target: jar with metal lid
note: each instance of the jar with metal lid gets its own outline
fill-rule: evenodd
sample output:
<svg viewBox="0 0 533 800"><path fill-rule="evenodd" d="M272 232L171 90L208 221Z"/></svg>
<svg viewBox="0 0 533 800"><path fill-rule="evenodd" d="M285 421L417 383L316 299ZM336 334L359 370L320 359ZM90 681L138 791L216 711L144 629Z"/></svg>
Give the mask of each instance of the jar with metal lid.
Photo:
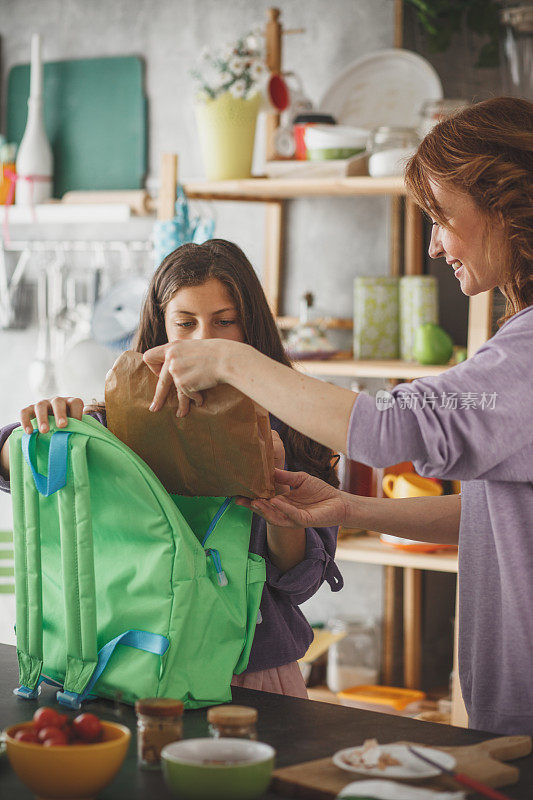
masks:
<svg viewBox="0 0 533 800"><path fill-rule="evenodd" d="M135 710L137 714L137 749L139 766L144 769L158 769L160 765L161 750L166 744L181 740L183 727L182 723L183 705L181 701L168 698L146 698L135 701Z"/></svg>
<svg viewBox="0 0 533 800"><path fill-rule="evenodd" d="M384 176L402 175L407 161L415 152L419 143L419 136L416 128L392 126L380 126L372 131L368 144L368 150L370 154L368 168L370 175L375 177Z"/></svg>
<svg viewBox="0 0 533 800"><path fill-rule="evenodd" d="M209 734L215 738L240 738L253 740L257 739L256 725L258 714L257 710L254 708L236 705L224 705L210 708L207 713L207 718L209 725Z"/></svg>
<svg viewBox="0 0 533 800"><path fill-rule="evenodd" d="M327 684L330 691L337 693L345 689L360 685L373 685L377 683L379 672L379 657L376 625L374 621L355 618L346 618L340 617L330 621L328 626L336 639L330 647L328 653Z"/></svg>

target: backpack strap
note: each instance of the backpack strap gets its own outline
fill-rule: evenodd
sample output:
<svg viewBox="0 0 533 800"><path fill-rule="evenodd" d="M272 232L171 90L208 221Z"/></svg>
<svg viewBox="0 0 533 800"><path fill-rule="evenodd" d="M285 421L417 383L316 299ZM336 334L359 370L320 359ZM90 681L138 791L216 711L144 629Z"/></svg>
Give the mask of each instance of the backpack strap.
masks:
<svg viewBox="0 0 533 800"><path fill-rule="evenodd" d="M65 691L80 692L84 689L92 674L97 661L96 595L90 492L86 453L87 437L75 433L76 445L69 448L70 456L69 479L58 494L58 503L64 600L65 605L66 663L64 686Z"/></svg>
<svg viewBox="0 0 533 800"><path fill-rule="evenodd" d="M161 656L165 653L169 645L169 641L164 635L134 629L130 629L111 640L102 647L98 654L98 661L90 680L84 690L80 693L64 690L58 692L56 696L59 703L78 710L85 700L91 699L91 692L96 683L104 672L110 659L118 645L125 645Z"/></svg>
<svg viewBox="0 0 533 800"><path fill-rule="evenodd" d="M70 431L56 431L51 435L48 462L48 473L46 477L38 473L36 466L36 440L38 435L35 430L31 435L24 434L22 438L22 449L38 492L46 498L57 492L61 550L61 566L65 613L66 666L64 686L66 691L82 692L89 680L97 662L97 640L95 582L90 495L86 456L87 437L76 435L76 446L69 446ZM40 598L38 619L32 614L32 624L39 624L41 639L41 668L42 664L42 599ZM41 590L40 549L39 544L39 590ZM30 492L33 496L38 514L38 500L35 492Z"/></svg>
<svg viewBox="0 0 533 800"><path fill-rule="evenodd" d="M24 469L22 448L10 446L10 470L12 474L11 487L13 506L13 515L15 578L16 628L20 688L13 691L20 696L31 699L37 696L39 679L43 663L43 639L42 588L39 499L34 489L32 475Z"/></svg>

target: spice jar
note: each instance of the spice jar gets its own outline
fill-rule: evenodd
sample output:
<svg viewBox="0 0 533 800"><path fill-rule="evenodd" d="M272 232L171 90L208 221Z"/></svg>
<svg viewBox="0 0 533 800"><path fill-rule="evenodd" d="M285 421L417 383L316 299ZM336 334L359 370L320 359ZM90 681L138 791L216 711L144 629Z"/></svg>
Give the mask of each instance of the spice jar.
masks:
<svg viewBox="0 0 533 800"><path fill-rule="evenodd" d="M209 723L209 732L212 737L217 738L227 737L232 738L239 738L257 740L256 724L258 713L256 709L250 707L234 705L225 705L210 708L207 713L207 719Z"/></svg>
<svg viewBox="0 0 533 800"><path fill-rule="evenodd" d="M168 698L144 698L136 701L135 706L137 717L138 762L140 767L144 769L157 769L160 765L161 750L166 744L182 739L182 725L183 705L181 701Z"/></svg>
<svg viewBox="0 0 533 800"><path fill-rule="evenodd" d="M376 177L402 175L407 161L415 152L419 143L419 136L415 128L388 126L381 126L372 131L369 141L368 148L371 154L369 158L368 169L370 175Z"/></svg>

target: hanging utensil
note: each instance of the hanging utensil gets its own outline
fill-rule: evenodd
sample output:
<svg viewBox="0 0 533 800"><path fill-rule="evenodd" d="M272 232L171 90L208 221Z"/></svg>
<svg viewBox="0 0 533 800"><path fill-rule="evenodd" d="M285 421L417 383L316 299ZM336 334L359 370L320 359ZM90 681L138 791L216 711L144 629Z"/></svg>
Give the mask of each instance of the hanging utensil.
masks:
<svg viewBox="0 0 533 800"><path fill-rule="evenodd" d="M31 390L40 398L52 396L56 390L56 383L54 365L51 355L51 348L50 321L48 312L49 306L49 299L48 295L49 285L47 268L43 267L39 273L38 282L38 320L39 326L37 350L37 357L30 363L28 377Z"/></svg>
<svg viewBox="0 0 533 800"><path fill-rule="evenodd" d="M21 281L30 258L30 249L25 249L21 252L14 270L9 281L7 275L7 267L4 247L0 243L0 328L25 328L29 322L31 301L31 291L28 286Z"/></svg>

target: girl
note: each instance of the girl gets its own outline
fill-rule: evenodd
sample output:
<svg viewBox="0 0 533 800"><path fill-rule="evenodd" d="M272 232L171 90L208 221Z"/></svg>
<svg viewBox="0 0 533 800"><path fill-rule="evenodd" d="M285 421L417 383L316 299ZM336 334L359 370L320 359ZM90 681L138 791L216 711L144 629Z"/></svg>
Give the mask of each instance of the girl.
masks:
<svg viewBox="0 0 533 800"><path fill-rule="evenodd" d="M273 525L347 524L415 539L459 544L459 673L470 726L497 733L533 733L533 535L533 103L503 96L479 103L440 123L426 136L406 169L408 192L433 221L429 256L445 258L467 296L499 287L508 300L504 325L472 358L436 377L422 379L394 387L385 411L367 394L358 394L300 375L237 342L209 342L166 345L145 354L145 360L160 377L153 407L157 411L171 384L179 389L183 411L191 400L201 402L200 390L225 381L249 395L286 423L355 460L377 466L411 460L420 475L462 480L461 496L384 500L349 496L308 475L278 472L277 479L293 487L289 496L251 503Z"/></svg>
<svg viewBox="0 0 533 800"><path fill-rule="evenodd" d="M142 352L165 343L217 338L247 344L284 365L290 366L257 275L244 254L235 244L222 240L211 240L201 245L185 244L166 257L153 276L134 345L135 351ZM337 527L306 528L302 526L278 527L253 514L250 550L266 558L267 578L261 602L262 621L257 627L247 671L234 678L233 685L302 697L308 696L296 659L304 655L313 637L311 629L298 606L314 594L325 579L335 592L342 588L342 579L334 561ZM311 440L272 417L275 459L276 466L307 470L333 486L338 486L330 449ZM57 398L41 401L21 411L21 422L26 431L31 432L31 419L36 417L40 432L48 431L48 414L53 413L60 428L67 424L67 415L80 419L83 411L83 401L78 398ZM4 475L0 488L9 491L7 438L16 425L10 425L0 431L1 464ZM105 425L105 406L101 405L88 410Z"/></svg>

